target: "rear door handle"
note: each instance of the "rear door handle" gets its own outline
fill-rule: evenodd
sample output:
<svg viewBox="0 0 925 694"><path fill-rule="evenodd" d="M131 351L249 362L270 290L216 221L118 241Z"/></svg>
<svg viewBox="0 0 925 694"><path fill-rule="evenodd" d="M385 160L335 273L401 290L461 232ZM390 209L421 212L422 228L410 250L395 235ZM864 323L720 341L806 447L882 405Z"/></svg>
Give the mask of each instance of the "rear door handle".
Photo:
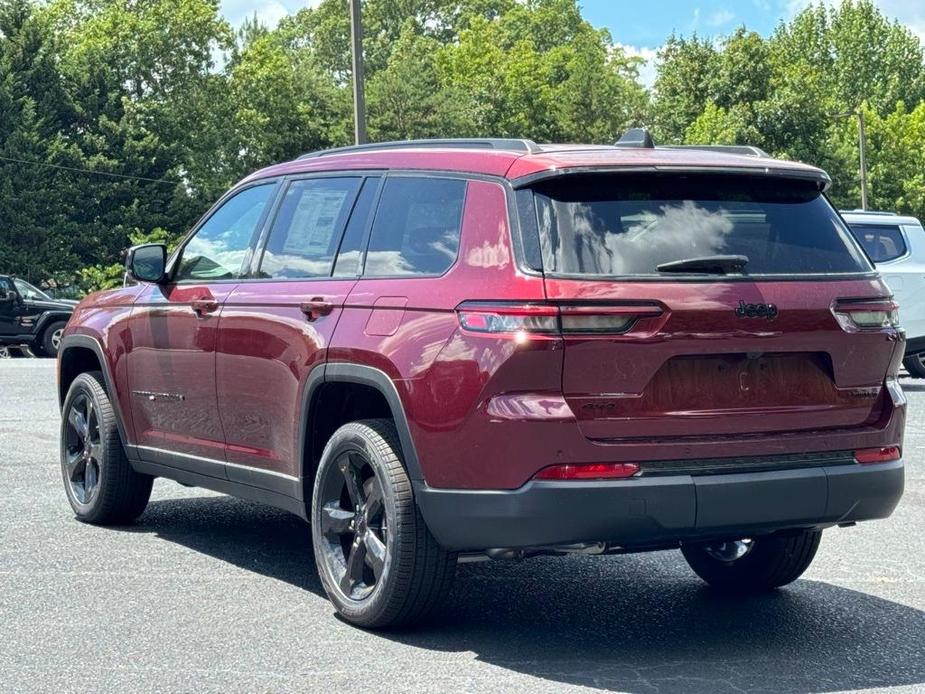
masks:
<svg viewBox="0 0 925 694"><path fill-rule="evenodd" d="M213 313L219 309L219 301L208 299L201 299L199 300L195 300L190 303L193 311L197 316L202 317L208 314Z"/></svg>
<svg viewBox="0 0 925 694"><path fill-rule="evenodd" d="M332 302L326 300L322 297L315 297L300 304L300 308L309 321L313 321L319 317L329 315L333 310L334 306Z"/></svg>

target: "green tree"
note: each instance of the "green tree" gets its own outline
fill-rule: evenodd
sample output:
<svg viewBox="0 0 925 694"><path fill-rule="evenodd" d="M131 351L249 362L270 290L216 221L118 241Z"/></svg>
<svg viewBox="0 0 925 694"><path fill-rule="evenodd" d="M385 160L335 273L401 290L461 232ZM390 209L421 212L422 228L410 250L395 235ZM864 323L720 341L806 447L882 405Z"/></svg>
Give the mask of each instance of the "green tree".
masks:
<svg viewBox="0 0 925 694"><path fill-rule="evenodd" d="M64 276L79 262L78 243L71 233L70 212L74 209L68 200L75 187L71 173L44 165L58 160L63 141L62 132L67 129L73 114L56 67L54 52L50 46L48 33L30 3L23 0L4 0L0 6L0 155L0 270L36 280Z"/></svg>
<svg viewBox="0 0 925 694"><path fill-rule="evenodd" d="M626 57L621 49L613 44L608 33L596 30L583 20L574 0L535 0L514 5L496 20L473 15L456 43L446 45L438 56L437 64L443 84L451 86L461 101L465 124L460 134L529 137L541 141L575 141L612 142L630 125L640 122L645 112L647 97L637 81L638 61Z"/></svg>
<svg viewBox="0 0 925 694"><path fill-rule="evenodd" d="M437 39L422 34L415 26L413 20L407 20L385 68L373 74L368 84L368 102L370 138L379 141L397 139L430 138L446 137L448 133L462 134L466 129L461 106L462 95L442 82L437 70L436 57L441 47Z"/></svg>
<svg viewBox="0 0 925 694"><path fill-rule="evenodd" d="M203 147L224 139L207 127L215 122L205 115L213 109L221 111L221 101L206 98L212 85L212 51L230 45L230 27L220 18L215 0L149 0L141 4L124 0L55 0L41 10L41 19L49 30L60 74L74 108L72 121L61 132L58 160L69 167L97 172L75 180L68 217L77 245L76 252L85 264L118 256L132 233L147 233L156 228L184 230L200 212L213 188L208 182L190 178L206 169L197 162L213 154ZM221 92L211 89L213 98Z"/></svg>
<svg viewBox="0 0 925 694"><path fill-rule="evenodd" d="M817 98L828 98L842 107L855 107L865 100L880 113L892 110L898 101L917 103L925 97L925 67L921 42L909 29L898 22L888 20L871 0L847 0L830 8L821 3L802 12L788 24L781 24L770 41L770 47L778 69L784 71L790 66L808 65L821 79L822 92Z"/></svg>
<svg viewBox="0 0 925 694"><path fill-rule="evenodd" d="M307 151L347 142L349 105L347 92L337 89L316 64L310 52L289 49L276 32L270 32L257 37L248 43L228 69L226 83L231 105L230 120L226 125L226 143L223 148L234 178L239 178L257 168L296 156Z"/></svg>
<svg viewBox="0 0 925 694"><path fill-rule="evenodd" d="M655 96L653 100L651 116L655 136L659 141L678 144L684 141L685 131L702 112L713 97L713 79L718 69L719 53L709 41L700 39L696 35L688 39L672 34L658 54L658 72L654 86Z"/></svg>

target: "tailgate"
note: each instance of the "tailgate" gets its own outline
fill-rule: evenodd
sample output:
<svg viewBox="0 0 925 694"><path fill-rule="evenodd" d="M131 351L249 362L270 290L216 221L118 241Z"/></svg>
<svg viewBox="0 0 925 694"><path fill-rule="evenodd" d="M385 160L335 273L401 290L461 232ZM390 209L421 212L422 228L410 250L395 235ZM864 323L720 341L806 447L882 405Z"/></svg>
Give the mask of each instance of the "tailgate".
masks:
<svg viewBox="0 0 925 694"><path fill-rule="evenodd" d="M750 435L861 426L876 420L885 378L902 335L895 325L896 315L888 290L815 182L786 180L774 175L661 171L652 173L584 173L561 176L532 184L534 220L526 219L522 226L535 228L542 255L547 299L560 307L564 349L563 391L587 438L608 439Z"/></svg>
<svg viewBox="0 0 925 694"><path fill-rule="evenodd" d="M547 280L548 298L614 306L653 303L661 308L660 315L641 318L627 332L617 335L566 335L562 389L585 435L594 439L616 439L765 433L857 426L876 421L884 379L889 369L898 336L895 329L847 332L836 317L833 307L846 298L881 298L884 292L880 281L669 284L629 284ZM774 305L775 318L742 315L741 305Z"/></svg>

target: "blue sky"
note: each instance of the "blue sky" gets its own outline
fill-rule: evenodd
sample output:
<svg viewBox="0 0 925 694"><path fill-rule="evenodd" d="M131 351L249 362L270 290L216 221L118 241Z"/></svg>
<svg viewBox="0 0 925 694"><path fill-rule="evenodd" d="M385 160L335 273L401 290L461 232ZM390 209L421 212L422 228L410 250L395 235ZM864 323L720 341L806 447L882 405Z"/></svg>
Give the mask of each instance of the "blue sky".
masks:
<svg viewBox="0 0 925 694"><path fill-rule="evenodd" d="M615 41L623 45L629 53L643 57L647 62L642 71L642 81L649 85L654 77L654 58L658 49L672 32L687 35L695 32L700 36L715 37L729 34L742 24L764 35L769 34L780 20L791 17L812 0L646 0L579 0L585 18L596 27L608 27ZM274 24L283 16L307 5L317 4L318 0L221 0L224 15L236 26L246 17L255 13L268 24ZM885 14L904 22L925 41L925 0L875 0ZM831 4L841 0L824 0Z"/></svg>

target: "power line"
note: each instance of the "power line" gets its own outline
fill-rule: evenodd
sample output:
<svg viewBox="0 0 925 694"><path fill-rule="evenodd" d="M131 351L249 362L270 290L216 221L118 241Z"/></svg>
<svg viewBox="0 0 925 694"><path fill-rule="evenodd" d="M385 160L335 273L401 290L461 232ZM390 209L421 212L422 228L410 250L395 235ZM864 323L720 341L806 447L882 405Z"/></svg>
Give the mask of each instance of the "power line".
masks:
<svg viewBox="0 0 925 694"><path fill-rule="evenodd" d="M31 161L8 157L0 155L0 161L4 161L22 164L40 166L73 172L115 178L135 180L173 185L180 185L180 182L162 179L98 171L82 168L53 164L45 162Z"/></svg>

